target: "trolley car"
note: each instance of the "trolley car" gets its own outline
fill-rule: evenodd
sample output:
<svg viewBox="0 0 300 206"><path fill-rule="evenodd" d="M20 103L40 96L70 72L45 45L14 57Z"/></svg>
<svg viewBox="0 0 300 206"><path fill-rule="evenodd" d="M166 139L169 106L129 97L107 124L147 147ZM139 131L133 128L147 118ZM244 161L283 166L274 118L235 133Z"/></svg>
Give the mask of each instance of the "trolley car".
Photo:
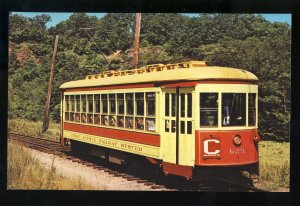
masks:
<svg viewBox="0 0 300 206"><path fill-rule="evenodd" d="M60 88L62 92L61 105L61 143L71 142L72 149L78 151L82 150L113 162L123 164L129 159L143 158L151 164L157 164L165 174L181 176L197 181L208 177L245 171L258 175L258 143L260 139L257 129L258 115L258 78L253 74L244 70L225 67L209 66L203 61L188 61L175 64L158 64L130 70L120 70L106 71L100 74L86 76L83 80L73 81L62 84Z"/></svg>

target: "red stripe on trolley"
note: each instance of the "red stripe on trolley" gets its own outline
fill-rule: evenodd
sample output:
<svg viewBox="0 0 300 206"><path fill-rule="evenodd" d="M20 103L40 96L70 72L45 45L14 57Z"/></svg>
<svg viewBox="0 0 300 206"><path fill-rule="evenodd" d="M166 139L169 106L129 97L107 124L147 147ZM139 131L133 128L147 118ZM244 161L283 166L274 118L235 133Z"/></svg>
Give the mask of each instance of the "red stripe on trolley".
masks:
<svg viewBox="0 0 300 206"><path fill-rule="evenodd" d="M197 82L200 84L255 84L253 85L257 84L257 81L252 80L252 81L247 80L249 81L244 80L246 81L239 80L241 81L235 80L204 80Z"/></svg>
<svg viewBox="0 0 300 206"><path fill-rule="evenodd" d="M196 81L176 82L167 82L159 84L161 85L161 86L166 88L179 87L192 87L197 85L198 84L255 84L254 82L248 81L229 80L228 80L198 80L200 81Z"/></svg>
<svg viewBox="0 0 300 206"><path fill-rule="evenodd" d="M159 147L160 145L160 137L159 135L144 133L127 131L115 129L97 127L84 125L68 123L64 123L64 130L66 130L76 132L93 135L116 139L120 140L129 141L137 143Z"/></svg>
<svg viewBox="0 0 300 206"><path fill-rule="evenodd" d="M97 87L93 87L77 88L73 88L67 89L64 91L68 92L83 91L91 91L102 90L119 89L137 88L145 88L154 87L154 83L150 83L148 84L135 84L119 85L105 86Z"/></svg>
<svg viewBox="0 0 300 206"><path fill-rule="evenodd" d="M197 85L198 84L200 83L198 82L194 82L194 81L192 82L184 82L170 83L162 85L162 86L167 88L174 87L192 87Z"/></svg>

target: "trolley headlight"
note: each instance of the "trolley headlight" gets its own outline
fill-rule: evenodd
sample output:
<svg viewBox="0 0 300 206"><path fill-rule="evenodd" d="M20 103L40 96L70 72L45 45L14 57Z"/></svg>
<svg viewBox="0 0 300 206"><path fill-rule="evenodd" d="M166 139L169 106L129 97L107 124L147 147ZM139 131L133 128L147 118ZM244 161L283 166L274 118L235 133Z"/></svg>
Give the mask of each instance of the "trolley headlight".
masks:
<svg viewBox="0 0 300 206"><path fill-rule="evenodd" d="M240 135L235 135L233 138L233 142L235 145L236 146L240 146L242 142L241 137Z"/></svg>

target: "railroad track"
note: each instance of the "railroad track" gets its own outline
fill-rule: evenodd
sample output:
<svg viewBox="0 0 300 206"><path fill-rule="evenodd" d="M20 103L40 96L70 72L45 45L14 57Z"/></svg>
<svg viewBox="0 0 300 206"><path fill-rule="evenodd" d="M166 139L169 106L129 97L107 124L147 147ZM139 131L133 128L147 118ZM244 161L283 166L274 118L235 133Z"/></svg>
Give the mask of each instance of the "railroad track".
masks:
<svg viewBox="0 0 300 206"><path fill-rule="evenodd" d="M123 171L125 169L112 163L106 162L98 158L79 154L73 153L69 147L62 146L59 142L18 134L13 133L9 133L9 140L16 142L30 148L46 153L60 156L62 158L67 159L94 169L100 170L104 172L117 178L121 178L127 180L127 181L145 185L148 189L147 190L186 191L232 191L226 188L238 188L242 191L257 192L269 192L264 190L245 184L238 183L233 181L229 181L224 179L216 178L212 180L204 182L191 182L187 181L183 178L174 176L155 175L151 172L137 170L127 171ZM229 187L224 188L224 184ZM218 185L222 185L221 189L217 184Z"/></svg>
<svg viewBox="0 0 300 206"><path fill-rule="evenodd" d="M265 190L255 187L255 186L243 183L235 182L237 181L232 181L220 178L214 178L214 180L224 184L228 184L226 186L230 188L230 186L233 186L236 190L236 188L240 188L239 190L251 192L271 192L266 190Z"/></svg>
<svg viewBox="0 0 300 206"><path fill-rule="evenodd" d="M40 151L53 154L64 154L64 152L68 152L71 150L67 148L62 146L60 143L55 141L38 138L30 136L13 133L9 133L8 139L11 140L18 142L27 147Z"/></svg>

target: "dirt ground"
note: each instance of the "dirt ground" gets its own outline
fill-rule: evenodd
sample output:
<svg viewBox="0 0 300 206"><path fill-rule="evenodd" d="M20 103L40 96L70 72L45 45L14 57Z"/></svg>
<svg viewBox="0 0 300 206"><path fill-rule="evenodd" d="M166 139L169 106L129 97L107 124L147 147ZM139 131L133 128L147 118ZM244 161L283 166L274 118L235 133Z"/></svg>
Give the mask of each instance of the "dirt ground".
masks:
<svg viewBox="0 0 300 206"><path fill-rule="evenodd" d="M105 172L100 170L94 169L90 167L74 162L70 160L64 159L56 155L44 153L32 149L26 148L26 150L30 152L34 158L35 158L39 161L41 165L47 168L51 168L52 162L53 162L55 169L57 174L60 174L65 177L76 178L80 177L85 183L90 185L96 189L94 190L126 190L124 191L140 190L144 191L151 190L163 190L161 189L154 189L149 186L139 183L135 181L129 181L121 177L116 177Z"/></svg>

